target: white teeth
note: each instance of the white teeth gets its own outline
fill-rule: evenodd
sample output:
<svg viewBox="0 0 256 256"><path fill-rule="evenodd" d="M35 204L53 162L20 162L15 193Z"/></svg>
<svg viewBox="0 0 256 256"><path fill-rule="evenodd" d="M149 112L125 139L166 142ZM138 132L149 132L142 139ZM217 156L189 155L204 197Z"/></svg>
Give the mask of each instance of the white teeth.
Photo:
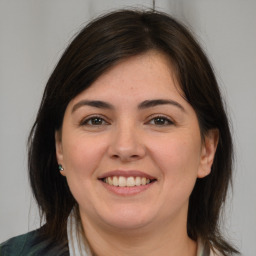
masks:
<svg viewBox="0 0 256 256"><path fill-rule="evenodd" d="M140 186L141 184L141 177L136 177L135 180L135 184L136 186Z"/></svg>
<svg viewBox="0 0 256 256"><path fill-rule="evenodd" d="M107 178L107 182L109 185L113 185L113 182L111 177L109 177Z"/></svg>
<svg viewBox="0 0 256 256"><path fill-rule="evenodd" d="M118 176L114 176L112 177L108 177L104 179L104 182L110 185L124 187L129 187L145 185L150 183L150 179L148 179L145 177L126 177L122 176L116 177Z"/></svg>
<svg viewBox="0 0 256 256"><path fill-rule="evenodd" d="M122 176L120 176L119 179L119 186L121 187L125 187L126 185L126 178Z"/></svg>
<svg viewBox="0 0 256 256"><path fill-rule="evenodd" d="M129 186L135 186L135 182L134 177L128 177L126 181L128 187Z"/></svg>
<svg viewBox="0 0 256 256"><path fill-rule="evenodd" d="M140 180L142 180L142 185L146 185L146 178L144 177Z"/></svg>
<svg viewBox="0 0 256 256"><path fill-rule="evenodd" d="M119 184L118 179L115 175L113 178L113 184L111 185L118 186Z"/></svg>

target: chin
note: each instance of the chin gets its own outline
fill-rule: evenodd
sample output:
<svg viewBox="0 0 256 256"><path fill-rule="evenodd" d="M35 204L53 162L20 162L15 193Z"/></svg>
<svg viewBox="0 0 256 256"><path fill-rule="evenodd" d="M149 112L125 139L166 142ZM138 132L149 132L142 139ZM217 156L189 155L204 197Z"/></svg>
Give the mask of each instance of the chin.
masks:
<svg viewBox="0 0 256 256"><path fill-rule="evenodd" d="M119 209L118 211L114 210L108 213L102 213L102 218L103 222L116 229L120 229L131 230L146 227L150 222L151 224L154 218L153 213L145 212L145 208L144 211L138 211L138 209L132 209L127 207L123 207L123 209Z"/></svg>

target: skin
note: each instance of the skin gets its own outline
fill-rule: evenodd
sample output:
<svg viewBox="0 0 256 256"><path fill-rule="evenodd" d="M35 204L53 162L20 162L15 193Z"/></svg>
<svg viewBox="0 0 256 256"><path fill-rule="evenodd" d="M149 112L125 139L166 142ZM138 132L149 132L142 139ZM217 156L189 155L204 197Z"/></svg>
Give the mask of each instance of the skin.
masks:
<svg viewBox="0 0 256 256"><path fill-rule="evenodd" d="M172 69L172 65L164 55L158 52L150 52L123 60L102 75L87 89L70 101L65 112L62 130L56 133L56 153L58 161L63 167L62 175L66 176L71 191L78 203L82 222L87 239L96 255L168 255L177 256L196 255L196 242L191 240L187 235L186 226L189 197L197 179L207 176L210 172L218 140L218 132L214 130L209 132L202 143L197 116L193 108L183 97ZM157 179L147 189L133 195L121 195L109 190L99 178L107 172L118 169L123 171L138 170ZM137 108L143 102L157 99L171 100L173 104L159 104L149 107ZM101 101L111 104L111 108L101 108L84 104L84 101Z"/></svg>

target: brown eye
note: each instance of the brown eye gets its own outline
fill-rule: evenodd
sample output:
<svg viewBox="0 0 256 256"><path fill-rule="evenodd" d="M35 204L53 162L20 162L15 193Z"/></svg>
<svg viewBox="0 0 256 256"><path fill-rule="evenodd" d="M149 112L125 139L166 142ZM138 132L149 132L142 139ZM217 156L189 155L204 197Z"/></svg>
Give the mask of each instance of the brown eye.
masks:
<svg viewBox="0 0 256 256"><path fill-rule="evenodd" d="M91 117L87 119L82 122L82 125L95 126L99 126L108 124L102 117L94 116L96 117Z"/></svg>
<svg viewBox="0 0 256 256"><path fill-rule="evenodd" d="M91 125L102 125L104 121L103 120L102 118L98 117L94 118L91 118L89 121Z"/></svg>
<svg viewBox="0 0 256 256"><path fill-rule="evenodd" d="M165 117L159 116L157 117L156 117L152 119L151 119L149 123L153 125L162 126L172 125L174 123L169 119Z"/></svg>

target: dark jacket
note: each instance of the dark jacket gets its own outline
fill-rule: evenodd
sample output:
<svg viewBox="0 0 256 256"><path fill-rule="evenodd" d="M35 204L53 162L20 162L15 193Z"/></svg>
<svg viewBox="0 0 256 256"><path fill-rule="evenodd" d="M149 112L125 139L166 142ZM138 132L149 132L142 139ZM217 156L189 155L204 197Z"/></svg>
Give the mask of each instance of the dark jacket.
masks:
<svg viewBox="0 0 256 256"><path fill-rule="evenodd" d="M37 230L15 237L14 237L1 244L0 245L0 256L38 256L42 255L51 256L69 256L69 254L68 245L66 244L60 246L55 243L47 241L40 241L38 238L39 230Z"/></svg>

